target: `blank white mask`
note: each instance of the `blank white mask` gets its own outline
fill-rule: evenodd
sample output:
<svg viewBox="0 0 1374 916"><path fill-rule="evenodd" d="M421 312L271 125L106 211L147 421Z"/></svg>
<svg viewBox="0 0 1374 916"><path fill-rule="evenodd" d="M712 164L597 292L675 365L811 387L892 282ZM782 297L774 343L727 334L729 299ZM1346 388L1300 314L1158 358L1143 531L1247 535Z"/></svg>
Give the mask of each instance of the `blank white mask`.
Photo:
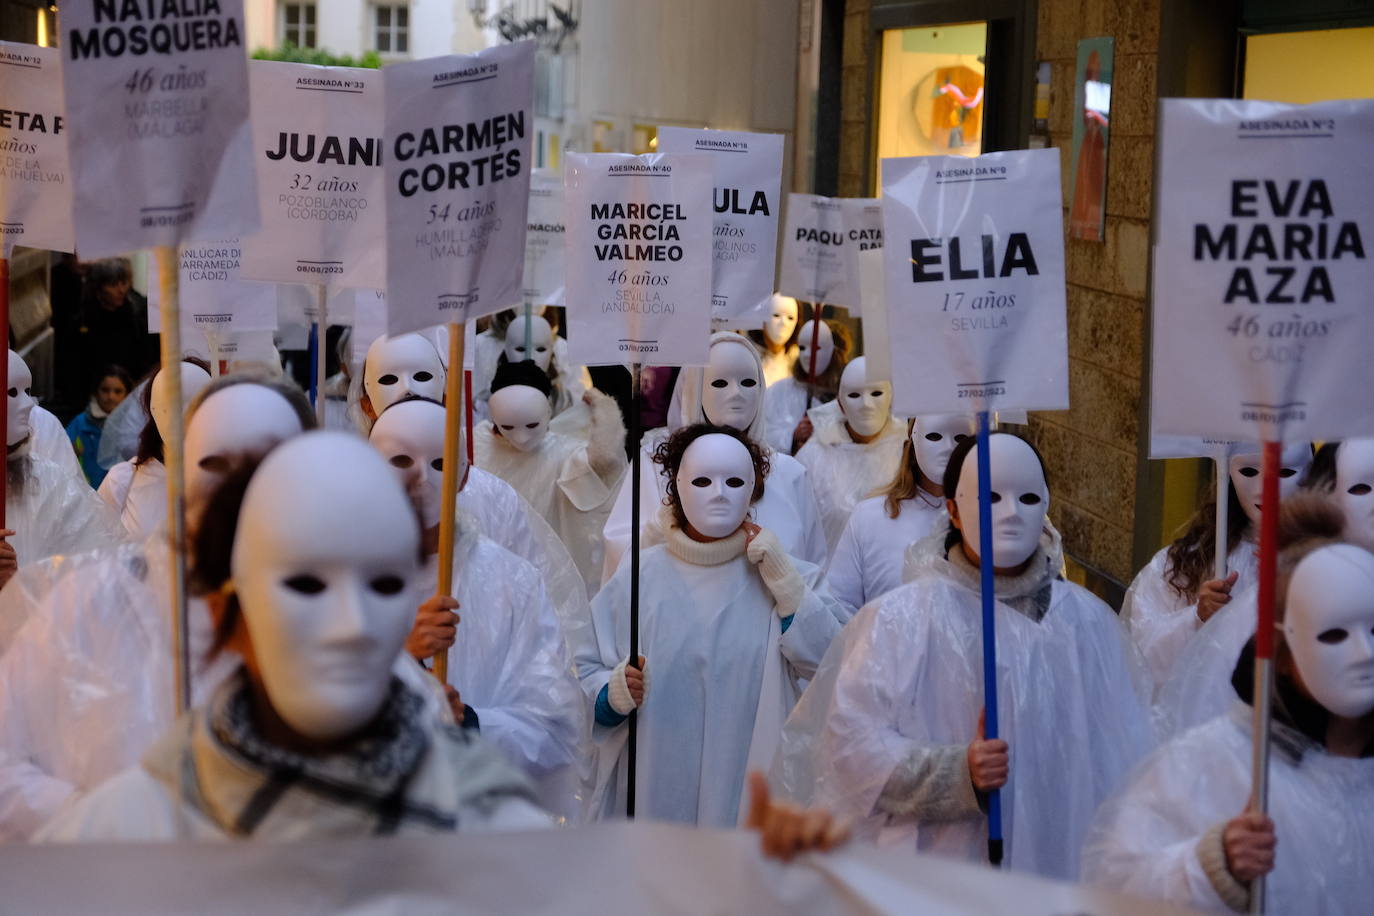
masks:
<svg viewBox="0 0 1374 916"><path fill-rule="evenodd" d="M388 696L394 664L411 629L416 614L420 532L412 509L393 472L373 449L352 435L328 431L303 434L279 446L266 457L247 488L237 525L231 563L233 580L267 697L278 715L298 734L327 742L353 734L376 717Z"/></svg>
<svg viewBox="0 0 1374 916"><path fill-rule="evenodd" d="M869 381L866 377L866 357L859 357L848 364L841 376L838 398L840 408L847 422L854 432L866 437L875 435L882 431L891 418L892 391L890 381Z"/></svg>
<svg viewBox="0 0 1374 916"><path fill-rule="evenodd" d="M431 342L419 334L405 334L393 338L384 336L377 339L369 347L365 362L364 388L375 415L379 416L390 405L407 396L413 395L443 401L446 376L437 351Z"/></svg>
<svg viewBox="0 0 1374 916"><path fill-rule="evenodd" d="M440 523L441 514L441 496L446 413L443 407L429 401L415 400L398 403L387 409L373 425L369 441L395 471L426 527L431 528Z"/></svg>
<svg viewBox="0 0 1374 916"><path fill-rule="evenodd" d="M710 423L747 431L759 411L763 387L757 355L747 343L736 340L723 340L711 345L707 367L704 372L701 399L703 413Z"/></svg>
<svg viewBox="0 0 1374 916"><path fill-rule="evenodd" d="M1345 537L1369 550L1374 550L1374 439L1347 439L1339 444L1336 456L1336 478L1335 491L1346 518Z"/></svg>
<svg viewBox="0 0 1374 916"><path fill-rule="evenodd" d="M1302 559L1290 579L1284 625L1285 637L1304 685L1315 700L1334 715L1356 719L1374 710L1374 555L1360 547L1348 543L1320 548Z"/></svg>
<svg viewBox="0 0 1374 916"><path fill-rule="evenodd" d="M523 315L519 315L509 326L505 338L504 353L508 362L517 363L528 359L533 361L541 371L547 372L553 355L554 347L554 336L550 325L543 317L532 316L530 320L530 351L526 353L525 340L525 321Z"/></svg>
<svg viewBox="0 0 1374 916"><path fill-rule="evenodd" d="M165 368L158 371L151 384L150 412L160 434L167 439L172 409L169 380ZM180 362L181 384L181 403L179 407L183 415L190 403L202 389L209 385L211 378L206 371L191 363Z"/></svg>
<svg viewBox="0 0 1374 916"><path fill-rule="evenodd" d="M813 333L816 338L815 374L819 376L828 369L834 354L834 344L833 335L828 325L823 321L817 322L813 320L804 325L798 335L799 355L798 363L803 373L809 373L811 369L810 364Z"/></svg>
<svg viewBox="0 0 1374 916"><path fill-rule="evenodd" d="M769 314L763 329L766 338L776 344L785 344L789 339L798 322L798 304L795 298L776 293L771 297Z"/></svg>
<svg viewBox="0 0 1374 916"><path fill-rule="evenodd" d="M748 450L742 443L730 436L714 433L701 436L692 442L683 454L675 480L680 505L691 527L704 536L711 538L724 538L734 533L747 518L755 482L754 466Z"/></svg>
<svg viewBox="0 0 1374 916"><path fill-rule="evenodd" d="M551 407L547 398L540 390L526 385L510 385L492 393L487 404L493 425L499 432L502 439L515 449L526 452L537 450L546 437L551 416Z"/></svg>
<svg viewBox="0 0 1374 916"><path fill-rule="evenodd" d="M35 403L31 393L32 381L31 372L22 358L12 350L9 350L8 361L7 438L7 446L16 446L31 434L30 416Z"/></svg>
<svg viewBox="0 0 1374 916"><path fill-rule="evenodd" d="M954 448L965 439L976 435L976 421L973 416L960 414L934 414L915 418L910 435L917 462L923 472L936 486L941 485L948 462Z"/></svg>
<svg viewBox="0 0 1374 916"><path fill-rule="evenodd" d="M1260 522L1262 495L1262 456L1257 453L1233 455L1229 460L1229 475L1243 509L1253 525L1258 526ZM1303 474L1312 460L1309 443L1300 443L1287 444L1283 449L1279 474L1280 502L1296 493Z"/></svg>
<svg viewBox="0 0 1374 916"><path fill-rule="evenodd" d="M202 402L188 420L185 432L185 472L187 505L194 509L207 499L239 459L260 458L281 442L302 432L303 428L294 408L281 394L269 388L254 383L239 383L216 391Z"/></svg>
<svg viewBox="0 0 1374 916"><path fill-rule="evenodd" d="M1038 459L1029 444L1017 437L1006 434L993 434L989 439L993 566L1004 569L1019 566L1032 556L1039 543L1047 513L1049 496L1043 470ZM975 446L967 454L960 470L957 488L954 498L958 512L963 540L975 554L980 551L981 537L978 496L978 465L979 449Z"/></svg>

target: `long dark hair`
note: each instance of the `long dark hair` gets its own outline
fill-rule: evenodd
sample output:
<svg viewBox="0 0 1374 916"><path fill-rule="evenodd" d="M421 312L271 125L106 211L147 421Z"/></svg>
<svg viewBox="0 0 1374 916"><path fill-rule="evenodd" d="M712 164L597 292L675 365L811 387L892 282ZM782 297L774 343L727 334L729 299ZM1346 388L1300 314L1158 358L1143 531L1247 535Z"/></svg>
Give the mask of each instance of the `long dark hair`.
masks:
<svg viewBox="0 0 1374 916"><path fill-rule="evenodd" d="M1216 543L1216 519L1217 505L1215 488L1211 488L1208 496L1186 524L1181 535L1170 544L1166 553L1165 582L1180 598L1190 601L1195 600L1202 583L1210 579L1214 571ZM1228 476L1227 487L1228 514L1227 519L1226 550L1228 554L1238 546L1249 524L1249 518Z"/></svg>

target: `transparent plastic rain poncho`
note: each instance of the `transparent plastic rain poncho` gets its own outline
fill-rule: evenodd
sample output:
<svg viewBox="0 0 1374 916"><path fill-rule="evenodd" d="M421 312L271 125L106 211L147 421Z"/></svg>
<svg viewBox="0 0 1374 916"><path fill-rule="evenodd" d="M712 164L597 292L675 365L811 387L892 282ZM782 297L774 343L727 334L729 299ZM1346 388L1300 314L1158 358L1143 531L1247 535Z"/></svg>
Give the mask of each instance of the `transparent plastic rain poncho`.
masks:
<svg viewBox="0 0 1374 916"><path fill-rule="evenodd" d="M174 668L172 654L169 554L164 530L141 542L64 558L61 573L43 576L52 586L40 597L0 661L0 840L23 840L73 799L73 792L85 792L132 765L174 720ZM202 703L219 683L240 664L228 651L207 664L204 659L213 637L210 615L203 602L192 598L188 606L189 656L192 662L192 704ZM412 659L399 658L395 672L425 694L431 715L447 717L447 703Z"/></svg>
<svg viewBox="0 0 1374 916"><path fill-rule="evenodd" d="M537 569L480 534L470 519L460 519L460 536L454 552L454 576L461 617L455 644L448 651L448 680L478 715L482 737L494 744L538 786L541 805L574 823L582 818L590 772L590 704L583 698L562 626ZM436 557L427 564L427 594L432 594L437 577Z"/></svg>
<svg viewBox="0 0 1374 916"><path fill-rule="evenodd" d="M905 424L891 418L876 440L865 444L854 443L846 430L842 412L836 407L831 410L810 412L815 433L797 453L796 460L805 466L820 510L828 551L833 551L855 506L891 482L900 464L902 447L906 437Z"/></svg>
<svg viewBox="0 0 1374 916"><path fill-rule="evenodd" d="M624 429L616 403L607 396L597 396L592 434L597 441L580 440L549 429L534 451L524 451L514 448L495 435L491 421L484 420L474 429L475 465L504 480L532 506L553 529L567 549L584 581L584 591L590 596L599 588L602 566L602 531L625 473Z"/></svg>
<svg viewBox="0 0 1374 916"><path fill-rule="evenodd" d="M1239 581L1232 593L1231 600L1201 626L1183 648L1163 681L1156 686L1154 711L1157 728L1162 738L1175 735L1226 713L1235 698L1232 675L1242 651L1255 632L1257 620L1257 583L1253 575L1243 589Z"/></svg>
<svg viewBox="0 0 1374 916"><path fill-rule="evenodd" d="M136 464L132 461L121 462L109 469L98 491L100 497L117 516L130 539L141 540L165 524L167 505L166 472L164 464L155 458Z"/></svg>
<svg viewBox="0 0 1374 916"><path fill-rule="evenodd" d="M920 492L915 498L899 501L899 518L893 519L887 514L884 496L873 497L859 503L852 512L831 559L827 574L827 583L850 617L865 605L902 585L906 550L935 531L944 531L949 523L944 501Z"/></svg>
<svg viewBox="0 0 1374 916"><path fill-rule="evenodd" d="M977 861L986 861L987 818L969 813L943 821L920 821L915 814L890 815L876 806L889 779L906 771L910 761L942 748L963 749L974 737L983 700L981 602L978 592L959 583L938 534L921 542L915 580L863 608L841 631L787 723L771 779L774 788L792 801L826 808L855 822L857 838ZM1123 783L1130 769L1152 748L1147 679L1124 628L1110 608L1080 587L1055 578L1047 611L1038 623L998 600L996 613L1000 736L1010 744L1011 770L1001 801L1008 867L1070 881L1076 877L1083 839L1096 807Z"/></svg>
<svg viewBox="0 0 1374 916"><path fill-rule="evenodd" d="M47 460L59 465L72 474L85 479L72 443L61 421L54 414L35 404L30 414L30 453L35 457Z"/></svg>
<svg viewBox="0 0 1374 916"><path fill-rule="evenodd" d="M137 454L139 438L144 427L151 418L142 403L143 392L149 382L145 380L137 384L124 399L108 416L103 427L97 459L100 466L108 470L120 462L131 459Z"/></svg>
<svg viewBox="0 0 1374 916"><path fill-rule="evenodd" d="M809 676L838 628L835 605L814 565L793 560L808 589L785 635L772 598L755 566L742 554L719 565L699 566L677 558L662 544L642 551L640 587L640 645L652 682L637 721L637 814L642 817L723 828L736 826L747 769L767 769L786 717L798 697L797 679ZM624 564L593 601L594 639L579 650L577 662L585 694L591 703L629 652L630 567ZM592 726L598 753L597 790L594 810L602 816L617 817L625 811L624 753L628 728L624 723L616 727Z"/></svg>
<svg viewBox="0 0 1374 916"><path fill-rule="evenodd" d="M1145 658L1157 688L1164 682L1175 662L1202 625L1197 616L1197 599L1181 595L1170 586L1166 578L1168 547L1157 552L1149 564L1138 573L1127 592L1122 605L1121 616L1128 624L1133 639ZM1228 570L1239 573L1234 592L1238 592L1254 580L1257 568L1256 545L1243 539L1228 556ZM1214 574L1210 572L1203 577L1210 580Z"/></svg>
<svg viewBox="0 0 1374 916"><path fill-rule="evenodd" d="M1219 912L1230 912L1204 872L1198 853L1199 842L1209 830L1243 813L1251 793L1250 707L1234 699L1228 712L1169 740L1135 772L1128 786L1099 810L1083 854L1083 880L1138 896ZM1275 870L1265 879L1267 913L1354 916L1371 912L1374 891L1374 758L1336 758L1295 730L1276 721L1270 761L1268 813L1275 825L1277 844Z"/></svg>
<svg viewBox="0 0 1374 916"><path fill-rule="evenodd" d="M554 397L551 403L553 416L549 429L585 440L591 415L582 401L583 394L593 386L587 368L572 366L567 357L567 340L555 333L553 358L559 373L554 383ZM488 403L491 394L490 387L505 346L505 339L488 330L475 336L476 346L472 374L474 413L477 420L490 419ZM507 333L522 333L523 319L518 315L511 323Z"/></svg>
<svg viewBox="0 0 1374 916"><path fill-rule="evenodd" d="M766 430L765 441L775 452L791 454L793 432L807 410L808 396L807 386L790 375L769 385L765 391L764 404L764 413L766 420ZM820 403L818 397L814 403Z"/></svg>
<svg viewBox="0 0 1374 916"><path fill-rule="evenodd" d="M9 478L5 496L6 525L17 533L6 540L14 547L20 567L54 555L77 553L120 543L126 539L116 516L91 489L83 475L73 473L66 467L37 457L19 456L8 461L8 467L15 472Z"/></svg>

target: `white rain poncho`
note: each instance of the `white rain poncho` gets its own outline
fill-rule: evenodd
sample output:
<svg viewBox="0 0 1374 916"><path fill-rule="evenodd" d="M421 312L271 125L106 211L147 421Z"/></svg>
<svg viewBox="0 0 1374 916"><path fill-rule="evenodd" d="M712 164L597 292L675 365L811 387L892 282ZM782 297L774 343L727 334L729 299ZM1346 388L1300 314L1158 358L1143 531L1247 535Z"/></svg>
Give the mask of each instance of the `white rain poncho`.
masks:
<svg viewBox="0 0 1374 916"><path fill-rule="evenodd" d="M764 346L758 346L764 375L764 382L769 389L786 378L790 378L800 351L798 345L794 343L775 353L769 350Z"/></svg>
<svg viewBox="0 0 1374 916"><path fill-rule="evenodd" d="M582 695L559 618L545 591L543 579L532 565L487 539L469 524L462 527L454 553L454 576L461 619L455 644L448 651L448 681L458 689L463 702L477 711L480 733L535 783L542 806L574 821L581 818L589 755L590 706ZM437 581L437 558L431 557L425 569L431 585Z"/></svg>
<svg viewBox="0 0 1374 916"><path fill-rule="evenodd" d="M533 451L520 451L495 435L491 421L483 420L474 431L475 465L505 481L533 507L559 537L573 559L584 582L584 590L590 597L599 586L602 567L602 530L625 472L624 430L615 401L598 394L592 431L595 442L581 441L549 429Z"/></svg>
<svg viewBox="0 0 1374 916"><path fill-rule="evenodd" d="M81 468L71 441L61 421L54 414L35 404L30 414L30 455L50 461L58 465L71 474L86 479Z"/></svg>
<svg viewBox="0 0 1374 916"><path fill-rule="evenodd" d="M1162 738L1172 736L1226 713L1235 697L1232 676L1242 651L1255 633L1257 621L1257 583L1252 575L1247 587L1233 589L1231 600L1198 629L1182 650L1166 676L1156 687L1154 712L1157 728Z"/></svg>
<svg viewBox="0 0 1374 916"><path fill-rule="evenodd" d="M637 814L642 817L723 828L737 825L747 769L767 768L785 719L797 696L796 679L808 677L838 628L835 603L825 589L817 566L793 560L807 590L785 635L762 576L744 554L741 537L739 554L716 565L700 565L678 558L665 543L642 551L640 568L640 647L652 682L637 720ZM593 703L618 664L629 656L630 568L625 564L593 600L594 640L579 649L577 661L584 691ZM592 727L598 750L597 811L605 817L625 812L625 749L627 725Z"/></svg>
<svg viewBox="0 0 1374 916"><path fill-rule="evenodd" d="M1244 811L1251 793L1250 707L1234 699L1228 713L1171 739L1143 763L1124 790L1099 810L1083 854L1083 880L1138 896L1216 912L1231 912L1211 882L1199 852L1208 858L1210 869L1224 868L1224 856L1216 862L1220 842L1214 831ZM1266 878L1266 912L1315 916L1353 916L1370 913L1374 892L1374 817L1374 758L1336 758L1293 728L1275 721L1269 779L1269 816L1274 822L1277 841L1275 868Z"/></svg>
<svg viewBox="0 0 1374 916"><path fill-rule="evenodd" d="M142 431L151 418L142 401L144 390L149 383L146 379L137 384L124 399L108 416L103 427L97 460L100 467L108 469L121 462L131 459L137 454L139 441Z"/></svg>
<svg viewBox="0 0 1374 916"><path fill-rule="evenodd" d="M586 367L573 367L568 360L566 338L554 335L554 360L559 370L558 377L554 381L555 396L551 405L553 417L549 428L564 434L585 438L590 415L582 401L582 395L594 386ZM472 375L474 414L478 420L490 418L488 403L491 393L490 388L505 346L505 339L488 330L477 335ZM518 316L511 322L509 333L521 333L522 318Z"/></svg>
<svg viewBox="0 0 1374 916"><path fill-rule="evenodd" d="M147 748L174 722L169 555L162 530L144 541L62 559L61 573L46 576L52 586L34 607L0 661L0 841L25 839L75 797L136 763ZM203 660L213 638L210 616L203 602L192 598L188 608L193 705L202 702L239 663L228 651L207 665ZM433 681L411 659L400 658L395 671L409 683L432 692ZM431 692L430 705L435 716L447 716L447 701Z"/></svg>
<svg viewBox="0 0 1374 916"><path fill-rule="evenodd" d="M791 454L793 432L807 410L808 388L807 384L790 375L769 385L765 391L764 406L764 415L766 419L766 444L776 452ZM813 407L823 406L819 395L813 402Z"/></svg>
<svg viewBox="0 0 1374 916"><path fill-rule="evenodd" d="M819 507L828 551L833 551L855 506L891 481L900 465L903 445L906 440L905 424L894 418L890 419L877 438L866 444L854 443L846 429L843 415L837 407L827 411L812 411L810 415L814 428L813 436L797 453L796 460L805 466Z"/></svg>
<svg viewBox="0 0 1374 916"><path fill-rule="evenodd" d="M129 538L135 540L145 538L165 523L167 507L166 470L162 462L154 458L137 464L132 461L124 461L109 469L97 492L106 505L118 516Z"/></svg>
<svg viewBox="0 0 1374 916"><path fill-rule="evenodd" d="M73 475L66 467L33 456L16 456L7 463L11 471L5 496L6 525L17 533L6 540L14 547L21 571L26 565L55 555L77 553L118 544L126 538L116 516L91 489L83 476ZM4 632L5 624L0 622L0 632Z"/></svg>
<svg viewBox="0 0 1374 916"><path fill-rule="evenodd" d="M1180 594L1166 581L1168 547L1157 552L1149 564L1138 573L1127 592L1122 605L1121 616L1128 624L1133 639L1145 658L1157 689L1163 683L1176 660L1203 624L1197 617L1197 600ZM1238 593L1254 579L1257 570L1256 545L1244 539L1229 553L1227 570L1239 573L1232 593ZM1213 578L1210 571L1204 578Z"/></svg>
<svg viewBox="0 0 1374 916"><path fill-rule="evenodd" d="M982 614L977 570L957 553L957 561L946 560L942 534L934 534L914 548L921 559L913 581L863 608L840 632L786 726L771 782L783 796L854 820L857 837L975 861L986 861L987 826L968 777L965 755L983 707ZM996 609L1000 735L1010 746L1010 778L1001 795L1006 862L1010 868L1072 881L1078 874L1079 853L1093 812L1152 746L1146 675L1123 626L1109 607L1082 588L1054 577L1060 555L1056 537L1047 532L1031 562L1037 572L1000 582ZM966 791L919 802L932 762L943 757L955 762L949 771ZM999 599L1012 584L1018 605L1029 599L1045 609L1039 622ZM896 790L898 804L887 804L887 792Z"/></svg>
<svg viewBox="0 0 1374 916"><path fill-rule="evenodd" d="M902 585L906 549L934 532L945 530L949 524L945 501L921 492L914 498L900 501L898 519L889 518L885 505L885 497L879 496L862 501L854 509L836 547L827 572L827 582L833 595L842 603L850 618L865 605Z"/></svg>

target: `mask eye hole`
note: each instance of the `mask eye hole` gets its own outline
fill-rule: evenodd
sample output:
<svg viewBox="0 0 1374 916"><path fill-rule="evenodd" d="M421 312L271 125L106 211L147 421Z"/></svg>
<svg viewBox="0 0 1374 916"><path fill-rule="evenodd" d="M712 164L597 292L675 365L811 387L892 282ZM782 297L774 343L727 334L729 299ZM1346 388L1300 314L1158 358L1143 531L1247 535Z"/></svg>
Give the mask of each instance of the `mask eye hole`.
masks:
<svg viewBox="0 0 1374 916"><path fill-rule="evenodd" d="M1041 502L1041 498L1038 494L1032 493L1021 494L1018 501L1025 505L1037 505Z"/></svg>
<svg viewBox="0 0 1374 916"><path fill-rule="evenodd" d="M1297 474L1297 470L1293 468L1289 468L1285 467L1285 468L1280 469L1278 476L1285 479L1290 478Z"/></svg>
<svg viewBox="0 0 1374 916"><path fill-rule="evenodd" d="M421 371L414 374L414 379L419 382L428 382L433 379L433 374L427 371Z"/></svg>
<svg viewBox="0 0 1374 916"><path fill-rule="evenodd" d="M502 424L498 427L505 431L510 431L514 429L514 425L512 424L510 425Z"/></svg>
<svg viewBox="0 0 1374 916"><path fill-rule="evenodd" d="M283 584L289 589L300 594L311 596L316 595L324 591L326 587L325 583L319 577L309 574L299 574L286 579Z"/></svg>
<svg viewBox="0 0 1374 916"><path fill-rule="evenodd" d="M540 424L539 422L534 422L528 423L525 426L526 429L535 429L539 428Z"/></svg>
<svg viewBox="0 0 1374 916"><path fill-rule="evenodd" d="M1361 496L1369 494L1371 491L1371 485L1364 483L1359 483L1350 487L1347 492L1351 495Z"/></svg>
<svg viewBox="0 0 1374 916"><path fill-rule="evenodd" d="M1240 468L1239 473L1244 477L1249 478L1253 478L1259 475L1259 469L1251 466L1247 466Z"/></svg>
<svg viewBox="0 0 1374 916"><path fill-rule="evenodd" d="M732 488L740 488L744 486L745 481L741 478L732 476L726 480L727 485Z"/></svg>
<svg viewBox="0 0 1374 916"><path fill-rule="evenodd" d="M723 389L727 387L727 382L723 379L716 379L710 382L711 387L718 389Z"/></svg>
<svg viewBox="0 0 1374 916"><path fill-rule="evenodd" d="M8 391L8 396L12 398L16 398L18 394L18 388L9 388Z"/></svg>
<svg viewBox="0 0 1374 916"><path fill-rule="evenodd" d="M198 466L203 470L214 473L223 474L228 472L230 468L230 463L227 457L220 455L211 455L203 458L198 462Z"/></svg>
<svg viewBox="0 0 1374 916"><path fill-rule="evenodd" d="M861 392L854 391L847 393L847 397L851 399L857 399L861 397Z"/></svg>
<svg viewBox="0 0 1374 916"><path fill-rule="evenodd" d="M699 488L707 488L710 484L710 479L704 476L695 477L691 482L692 486Z"/></svg>
<svg viewBox="0 0 1374 916"><path fill-rule="evenodd" d="M954 441L957 443L961 443L970 438L968 434L956 434L954 437Z"/></svg>
<svg viewBox="0 0 1374 916"><path fill-rule="evenodd" d="M407 455L396 455L391 458L389 463L394 467L401 469L408 469L412 467L414 463L413 458Z"/></svg>
<svg viewBox="0 0 1374 916"><path fill-rule="evenodd" d="M389 373L378 377L378 383L385 386L395 385L399 380L397 375Z"/></svg>
<svg viewBox="0 0 1374 916"><path fill-rule="evenodd" d="M932 432L925 434L924 438L928 441L933 442L940 442L943 438L942 434L935 432Z"/></svg>
<svg viewBox="0 0 1374 916"><path fill-rule="evenodd" d="M992 491L990 494L990 503L995 504L1000 502L1002 497L1000 493L996 491Z"/></svg>
<svg viewBox="0 0 1374 916"><path fill-rule="evenodd" d="M537 346L535 349L537 353L544 353L548 352L548 348L544 346Z"/></svg>
<svg viewBox="0 0 1374 916"><path fill-rule="evenodd" d="M1317 637L1318 641L1324 644L1331 645L1341 644L1348 636L1348 631L1343 628L1332 628L1320 633Z"/></svg>
<svg viewBox="0 0 1374 916"><path fill-rule="evenodd" d="M757 380L751 378L747 378L740 381L741 387L749 388L754 387L758 384Z"/></svg>
<svg viewBox="0 0 1374 916"><path fill-rule="evenodd" d="M882 396L883 392L880 390L874 390L870 392L871 396L877 398Z"/></svg>
<svg viewBox="0 0 1374 916"><path fill-rule="evenodd" d="M392 596L401 592L404 587L404 580L399 576L392 574L386 574L374 578L369 584L373 591L384 596Z"/></svg>
<svg viewBox="0 0 1374 916"><path fill-rule="evenodd" d="M517 345L513 347L514 352L519 353L525 353L525 348L521 345Z"/></svg>
<svg viewBox="0 0 1374 916"><path fill-rule="evenodd" d="M442 472L443 468L443 458L436 458L430 462L430 466L436 471Z"/></svg>

